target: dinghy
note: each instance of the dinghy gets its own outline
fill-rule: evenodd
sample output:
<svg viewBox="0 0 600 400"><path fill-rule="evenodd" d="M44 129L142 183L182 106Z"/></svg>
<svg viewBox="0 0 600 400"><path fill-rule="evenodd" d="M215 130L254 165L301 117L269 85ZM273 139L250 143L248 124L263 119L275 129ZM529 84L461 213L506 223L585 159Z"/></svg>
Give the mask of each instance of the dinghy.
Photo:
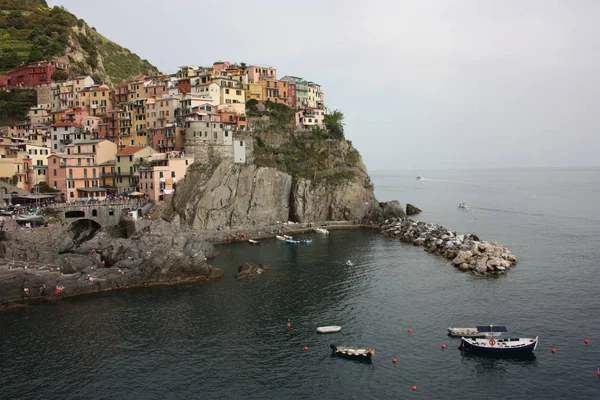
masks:
<svg viewBox="0 0 600 400"><path fill-rule="evenodd" d="M333 333L338 332L341 330L341 326L324 326L322 327L318 327L316 328L317 332L322 333Z"/></svg>

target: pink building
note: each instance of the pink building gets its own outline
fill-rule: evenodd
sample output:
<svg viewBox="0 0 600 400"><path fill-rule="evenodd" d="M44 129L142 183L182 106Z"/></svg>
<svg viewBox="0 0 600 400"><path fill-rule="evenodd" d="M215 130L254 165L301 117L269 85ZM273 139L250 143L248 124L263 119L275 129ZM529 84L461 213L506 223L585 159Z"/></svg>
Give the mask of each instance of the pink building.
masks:
<svg viewBox="0 0 600 400"><path fill-rule="evenodd" d="M82 125L83 129L85 132L94 133L98 133L99 131L99 127L101 123L102 119L100 117L88 116L82 118Z"/></svg>
<svg viewBox="0 0 600 400"><path fill-rule="evenodd" d="M145 193L150 201L164 201L165 197L174 193L176 189L177 181L185 177L188 168L194 161L193 157L186 157L182 152L172 152L170 153L156 153L147 158L147 162L139 166L139 191Z"/></svg>
<svg viewBox="0 0 600 400"><path fill-rule="evenodd" d="M324 126L324 119L325 111L322 109L317 109L307 108L297 111L295 114L295 124L297 128L305 130L309 130L313 128L320 128Z"/></svg>

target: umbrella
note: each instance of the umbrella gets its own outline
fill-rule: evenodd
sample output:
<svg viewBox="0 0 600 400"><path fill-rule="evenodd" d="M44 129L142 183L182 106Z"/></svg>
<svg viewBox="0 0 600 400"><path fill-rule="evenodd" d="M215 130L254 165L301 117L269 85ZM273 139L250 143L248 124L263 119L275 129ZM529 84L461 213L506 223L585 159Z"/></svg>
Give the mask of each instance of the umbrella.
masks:
<svg viewBox="0 0 600 400"><path fill-rule="evenodd" d="M129 196L136 197L140 196L144 196L144 193L139 192L135 191L130 193L129 192Z"/></svg>

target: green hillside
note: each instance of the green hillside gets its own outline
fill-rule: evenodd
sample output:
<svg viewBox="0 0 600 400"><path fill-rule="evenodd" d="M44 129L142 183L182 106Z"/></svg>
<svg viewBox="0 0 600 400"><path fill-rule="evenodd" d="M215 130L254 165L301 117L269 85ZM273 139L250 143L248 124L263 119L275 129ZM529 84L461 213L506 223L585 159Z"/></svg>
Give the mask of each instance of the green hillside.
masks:
<svg viewBox="0 0 600 400"><path fill-rule="evenodd" d="M83 21L61 7L48 8L46 0L0 0L0 74L6 73L22 63L27 62L53 59L71 64L72 75L90 75L98 82L113 84L132 79L140 75L155 75L160 72L146 60L142 60L139 56L100 35Z"/></svg>

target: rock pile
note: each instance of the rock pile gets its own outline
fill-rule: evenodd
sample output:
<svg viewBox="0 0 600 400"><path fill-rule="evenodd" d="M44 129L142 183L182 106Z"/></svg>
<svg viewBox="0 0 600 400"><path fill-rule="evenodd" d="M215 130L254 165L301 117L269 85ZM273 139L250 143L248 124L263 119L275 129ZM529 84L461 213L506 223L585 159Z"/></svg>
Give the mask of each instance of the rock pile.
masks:
<svg viewBox="0 0 600 400"><path fill-rule="evenodd" d="M263 264L258 264L246 263L238 267L238 272L235 277L236 280L242 280L254 278L262 273L271 269L271 267Z"/></svg>
<svg viewBox="0 0 600 400"><path fill-rule="evenodd" d="M412 220L408 218L401 218L386 221L381 227L381 234L399 239L404 242L411 243L416 246L424 246L426 252L435 253L452 260L451 265L464 272L469 271L478 275L502 275L517 263L517 259L507 248L500 244L481 240L476 234L464 234L460 235L440 225Z"/></svg>

